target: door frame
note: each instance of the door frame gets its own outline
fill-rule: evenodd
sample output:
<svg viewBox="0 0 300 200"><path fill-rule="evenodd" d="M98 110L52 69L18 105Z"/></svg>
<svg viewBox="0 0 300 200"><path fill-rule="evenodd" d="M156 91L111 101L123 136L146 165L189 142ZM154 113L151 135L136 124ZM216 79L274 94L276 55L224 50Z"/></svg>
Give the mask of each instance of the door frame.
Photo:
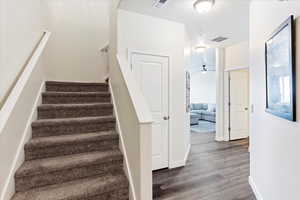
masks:
<svg viewBox="0 0 300 200"><path fill-rule="evenodd" d="M168 122L167 129L168 127L167 135L168 139L167 143L167 151L168 149L167 155L168 167L169 169L171 165L170 161L171 155L170 156L171 150L171 145L172 137L170 133L170 125L172 121L172 117L170 115L170 76L171 76L170 69L170 57L171 56L162 54L150 52L151 51L146 51L129 49L128 48L127 57L130 69L132 70L132 55L135 54L146 55L150 56L154 56L163 57L168 59L168 66L167 64L168 70L167 68L168 74L168 81L167 79L168 87L168 95L167 93L168 100L167 98L168 106L167 111L169 119L168 118Z"/></svg>
<svg viewBox="0 0 300 200"><path fill-rule="evenodd" d="M225 111L227 108L228 112L228 117L227 115L228 122L227 126L225 124L224 129L224 137L225 141L231 141L230 136L231 117L230 108L230 93L231 87L230 72L235 71L247 70L248 72L248 82L250 82L249 69L249 67L237 67L235 68L229 68L224 70L224 77L225 75L224 83L226 84L227 90L223 91L228 93L228 102L224 97L224 114L226 113ZM248 100L250 100L250 90L249 85L251 84L248 84ZM248 122L250 125L250 112L248 112L249 117L248 118ZM248 101L248 109L250 106L250 101ZM249 132L249 138L250 136L250 130L248 130ZM226 127L228 126L228 128Z"/></svg>

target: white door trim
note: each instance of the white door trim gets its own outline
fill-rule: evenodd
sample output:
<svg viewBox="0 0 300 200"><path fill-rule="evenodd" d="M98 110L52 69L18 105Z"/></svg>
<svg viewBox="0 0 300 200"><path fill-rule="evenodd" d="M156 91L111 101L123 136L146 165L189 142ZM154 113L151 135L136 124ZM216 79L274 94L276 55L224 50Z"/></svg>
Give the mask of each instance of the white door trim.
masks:
<svg viewBox="0 0 300 200"><path fill-rule="evenodd" d="M170 160L171 156L171 145L172 137L170 133L170 125L172 122L172 116L170 116L170 95L171 90L170 83L170 76L171 78L170 69L170 57L169 55L165 55L158 53L156 53L149 51L136 50L128 49L128 53L127 57L130 68L132 68L132 55L134 54L138 54L154 56L164 57L168 59L168 96L168 114L169 118L168 123L168 129L167 133L168 137L168 154L167 152L168 158L167 156L168 164L168 168L171 168L171 164Z"/></svg>
<svg viewBox="0 0 300 200"><path fill-rule="evenodd" d="M217 78L216 99L216 106L217 110L216 115L216 131L215 140L218 141L224 141L225 139L224 126L224 78L225 72L224 74L225 62L225 49L223 48L217 48L216 55L216 74Z"/></svg>
<svg viewBox="0 0 300 200"><path fill-rule="evenodd" d="M168 55L166 55L162 53L155 53L151 51L144 51L140 50L128 49L127 57L129 65L131 66L132 62L132 57L131 55L135 53L138 54L146 55L155 56L164 57L168 58L169 61L168 70L170 76L170 56ZM170 77L168 81L170 84Z"/></svg>

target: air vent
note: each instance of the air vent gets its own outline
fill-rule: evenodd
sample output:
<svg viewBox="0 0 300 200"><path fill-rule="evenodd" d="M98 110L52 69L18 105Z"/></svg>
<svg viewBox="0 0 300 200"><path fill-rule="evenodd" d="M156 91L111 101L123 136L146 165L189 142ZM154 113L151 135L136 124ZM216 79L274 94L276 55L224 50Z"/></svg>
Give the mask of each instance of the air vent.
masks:
<svg viewBox="0 0 300 200"><path fill-rule="evenodd" d="M157 8L160 8L166 4L168 0L155 0L153 6Z"/></svg>
<svg viewBox="0 0 300 200"><path fill-rule="evenodd" d="M228 39L228 38L220 36L221 37L218 37L210 41L217 42L222 42Z"/></svg>

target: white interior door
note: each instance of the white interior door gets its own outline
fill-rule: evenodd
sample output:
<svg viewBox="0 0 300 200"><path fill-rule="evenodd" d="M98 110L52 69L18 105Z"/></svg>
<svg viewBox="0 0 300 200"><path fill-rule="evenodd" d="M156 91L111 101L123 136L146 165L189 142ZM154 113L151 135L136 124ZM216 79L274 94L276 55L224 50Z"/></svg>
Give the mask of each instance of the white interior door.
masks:
<svg viewBox="0 0 300 200"><path fill-rule="evenodd" d="M230 97L229 95L230 101L230 121L229 119L230 125L230 140L233 140L245 138L249 136L249 87L248 70L239 70L237 71L231 71L230 74L230 93L229 91Z"/></svg>
<svg viewBox="0 0 300 200"><path fill-rule="evenodd" d="M152 169L155 170L164 168L168 167L168 119L169 121L168 112L168 96L169 92L168 79L168 72L169 62L167 57L149 55L134 53L131 56L131 66L141 90L145 97L151 111L154 120L152 132L152 162L153 164Z"/></svg>

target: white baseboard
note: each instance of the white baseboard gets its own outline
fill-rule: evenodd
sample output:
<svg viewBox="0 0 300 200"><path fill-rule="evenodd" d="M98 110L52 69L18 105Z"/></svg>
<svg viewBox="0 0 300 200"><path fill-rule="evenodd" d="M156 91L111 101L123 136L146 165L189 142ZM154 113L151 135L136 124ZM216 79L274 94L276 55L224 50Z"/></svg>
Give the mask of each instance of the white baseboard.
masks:
<svg viewBox="0 0 300 200"><path fill-rule="evenodd" d="M114 115L116 119L116 125L117 131L120 137L120 149L123 154L124 158L124 169L127 177L129 181L130 187L130 200L137 200L136 196L135 187L134 187L132 175L130 170L129 163L124 142L122 131L120 127L120 123L119 121L117 107L116 107L114 95L112 89L110 81L109 84L109 90L111 94L111 99L114 109Z"/></svg>
<svg viewBox="0 0 300 200"><path fill-rule="evenodd" d="M176 168L183 167L185 166L190 152L191 147L190 143L185 154L185 156L183 160L176 161L174 162L170 162L169 164L169 168L171 169Z"/></svg>
<svg viewBox="0 0 300 200"><path fill-rule="evenodd" d="M257 200L263 200L262 196L259 191L252 177L250 175L248 179L249 181L249 183L253 191L254 195L255 195Z"/></svg>
<svg viewBox="0 0 300 200"><path fill-rule="evenodd" d="M24 161L25 159L24 145L30 140L32 131L31 126L32 122L37 119L37 108L39 104L40 106L42 99L42 92L44 91L45 87L45 82L42 82L36 97L30 114L23 133L22 138L17 150L17 153L14 159L11 169L7 178L4 184L4 187L3 192L0 198L0 200L6 200L10 199L15 192L15 184L14 177L15 173Z"/></svg>
<svg viewBox="0 0 300 200"><path fill-rule="evenodd" d="M177 168L185 166L185 161L183 160L179 160L181 161L177 161L171 162L169 164L169 169Z"/></svg>
<svg viewBox="0 0 300 200"><path fill-rule="evenodd" d="M223 137L216 136L215 139L215 141L222 142L220 141L225 141Z"/></svg>

